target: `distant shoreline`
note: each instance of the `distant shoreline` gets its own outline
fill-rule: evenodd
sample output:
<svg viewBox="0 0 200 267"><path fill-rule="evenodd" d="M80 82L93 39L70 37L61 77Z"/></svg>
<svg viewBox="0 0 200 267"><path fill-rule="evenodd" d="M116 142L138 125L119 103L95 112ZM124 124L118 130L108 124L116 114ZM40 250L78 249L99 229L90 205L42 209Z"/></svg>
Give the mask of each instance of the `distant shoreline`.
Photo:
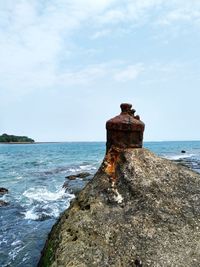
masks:
<svg viewBox="0 0 200 267"><path fill-rule="evenodd" d="M34 144L37 142L0 142L0 144Z"/></svg>
<svg viewBox="0 0 200 267"><path fill-rule="evenodd" d="M39 142L0 142L0 146L2 144L7 144L5 145L9 144L11 145L14 144L20 144L18 145L23 144L54 144L71 143L104 143L107 141L43 141ZM163 143L174 142L200 142L200 140L174 140L176 141L172 140L174 141L144 141L144 145L146 142L146 144L151 143L160 143L165 142Z"/></svg>
<svg viewBox="0 0 200 267"><path fill-rule="evenodd" d="M57 144L62 143L105 143L105 141L46 141L48 142L43 141L45 142L0 142L0 144L12 144L10 145L15 144L55 144L59 143Z"/></svg>

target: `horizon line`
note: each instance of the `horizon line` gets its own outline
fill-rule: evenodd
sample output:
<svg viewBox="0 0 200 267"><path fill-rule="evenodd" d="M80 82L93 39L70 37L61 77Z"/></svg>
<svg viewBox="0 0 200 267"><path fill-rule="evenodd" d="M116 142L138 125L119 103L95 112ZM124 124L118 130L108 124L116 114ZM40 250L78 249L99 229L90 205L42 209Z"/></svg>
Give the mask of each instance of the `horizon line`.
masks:
<svg viewBox="0 0 200 267"><path fill-rule="evenodd" d="M67 141L37 141L33 142L36 144L37 143L94 143L92 142L101 143L106 143L106 140L77 140L69 140ZM200 139L190 139L192 140L186 139L182 139L184 140L178 139L180 140L147 140L143 141L143 143L154 142L196 142L200 141Z"/></svg>

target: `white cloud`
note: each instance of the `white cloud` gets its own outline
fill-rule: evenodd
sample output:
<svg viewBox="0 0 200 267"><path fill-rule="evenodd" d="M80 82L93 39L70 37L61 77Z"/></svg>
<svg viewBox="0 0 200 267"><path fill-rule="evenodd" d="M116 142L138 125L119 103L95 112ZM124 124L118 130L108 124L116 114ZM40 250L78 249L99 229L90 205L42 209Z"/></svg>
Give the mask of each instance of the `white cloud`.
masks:
<svg viewBox="0 0 200 267"><path fill-rule="evenodd" d="M95 39L102 38L110 34L118 28L122 33L123 25L127 29L138 24L146 24L150 25L156 23L164 25L184 21L198 22L200 18L200 2L196 0L185 1L177 0L170 1L158 0L128 0L123 2L119 0L69 0L51 1L31 0L27 1L23 0L8 0L4 1L0 1L0 56L1 60L0 71L0 91L5 90L19 91L24 93L30 90L36 90L64 84L68 82L73 83L85 84L109 75L118 81L123 81L135 79L142 71L141 66L125 66L123 70L120 65L113 65L111 69L104 65L105 58L97 60L92 64L86 60L80 63L76 60L77 67L75 69L71 60L76 52L82 49L81 44L77 45L73 38L79 36L83 30L87 34L88 29L88 37ZM93 47L89 47L84 49L93 51ZM116 60L118 55L114 55Z"/></svg>
<svg viewBox="0 0 200 267"><path fill-rule="evenodd" d="M68 85L70 84L89 85L93 83L95 83L101 80L107 81L110 80L113 82L124 82L132 80L134 80L141 74L144 69L145 68L141 65L143 64L128 65L124 62L107 62L103 63L94 65L90 65L86 67L79 70L71 71L66 72L59 75L59 79L60 84L64 84Z"/></svg>
<svg viewBox="0 0 200 267"><path fill-rule="evenodd" d="M152 13L151 11L156 9L165 3L165 1L163 0L139 0L131 1L133 0L129 0L124 3L121 3L121 1L116 1L116 5L112 8L106 11L104 15L99 17L99 22L103 24L108 24L113 23L111 24L126 23L137 23L141 24L141 21L146 21L146 17L151 17Z"/></svg>
<svg viewBox="0 0 200 267"><path fill-rule="evenodd" d="M104 30L98 31L93 34L91 38L92 39L96 39L107 36L108 35L112 32L111 31L110 29L106 29Z"/></svg>
<svg viewBox="0 0 200 267"><path fill-rule="evenodd" d="M162 0L139 0L131 1L133 0L128 0L124 3L121 3L121 1L115 1L115 5L111 8L105 11L104 15L98 17L98 23L105 25L110 24L114 24L114 25L123 23L135 26L148 24L152 25L154 24L159 25L163 25L174 23L181 23L184 21L199 24L200 20L200 0L192 0L188 1L182 0L174 0L170 1Z"/></svg>
<svg viewBox="0 0 200 267"><path fill-rule="evenodd" d="M121 82L125 82L136 79L141 73L144 69L145 68L141 65L143 64L138 64L134 65L130 65L119 71L114 75L114 79L117 81Z"/></svg>
<svg viewBox="0 0 200 267"><path fill-rule="evenodd" d="M81 26L83 21L88 20L92 17L101 12L113 2L112 0L98 0L94 1L90 0L75 0L71 1L67 0L62 0L56 3L53 1L44 2L39 0L32 0L28 1L20 0L18 1L10 0L5 1L0 1L0 56L1 60L0 71L0 90L8 90L8 89L21 91L48 87L58 82L57 80L62 76L66 75L66 69L60 66L61 61L65 60L67 62L71 54L71 46L73 46L71 35Z"/></svg>
<svg viewBox="0 0 200 267"><path fill-rule="evenodd" d="M104 78L107 76L107 66L103 64L96 64L98 65L94 65L86 66L86 67L79 70L73 70L75 71L70 70L63 73L59 75L58 73L58 84L63 86L64 85L88 85L99 79Z"/></svg>

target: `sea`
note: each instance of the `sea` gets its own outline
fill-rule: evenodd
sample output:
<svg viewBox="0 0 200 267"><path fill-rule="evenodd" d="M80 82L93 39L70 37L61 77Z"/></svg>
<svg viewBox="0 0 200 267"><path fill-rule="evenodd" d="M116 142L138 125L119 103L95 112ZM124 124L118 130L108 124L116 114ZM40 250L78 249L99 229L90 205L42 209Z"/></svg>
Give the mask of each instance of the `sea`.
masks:
<svg viewBox="0 0 200 267"><path fill-rule="evenodd" d="M0 208L0 267L33 267L37 266L45 241L52 227L62 212L69 207L71 200L75 197L74 193L82 189L99 168L105 154L105 142L67 142L65 143L46 143L24 144L0 144L0 187L4 187L8 189L10 193L0 196L0 199L10 204ZM162 157L170 159L178 163L185 163L187 166L200 173L200 141L174 141L172 142L145 142L144 147L152 151ZM89 178L81 179L81 178L71 181L65 178L66 176L79 173L82 172L90 172ZM67 188L63 188L63 184L67 181L68 185Z"/></svg>

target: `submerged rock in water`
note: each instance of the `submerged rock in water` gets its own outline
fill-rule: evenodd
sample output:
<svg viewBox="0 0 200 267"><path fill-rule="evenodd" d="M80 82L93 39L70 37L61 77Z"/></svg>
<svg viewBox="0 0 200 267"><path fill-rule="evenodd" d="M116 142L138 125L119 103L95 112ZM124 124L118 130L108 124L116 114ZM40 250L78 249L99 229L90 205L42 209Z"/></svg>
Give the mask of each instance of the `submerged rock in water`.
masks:
<svg viewBox="0 0 200 267"><path fill-rule="evenodd" d="M69 209L64 212L50 233L44 249L38 266L63 266L90 267L97 266L102 267L109 266L114 267L127 266L181 266L199 266L200 258L200 250L198 249L200 241L200 175L183 166L174 163L166 159L160 158L144 148L128 149L114 149L109 150L101 166L95 176L77 196L73 201Z"/></svg>
<svg viewBox="0 0 200 267"><path fill-rule="evenodd" d="M70 180L74 180L78 178L85 178L91 175L90 173L86 172L82 172L77 174L67 176L64 178L66 178Z"/></svg>
<svg viewBox="0 0 200 267"><path fill-rule="evenodd" d="M10 204L9 203L2 200L0 200L0 207L6 206Z"/></svg>
<svg viewBox="0 0 200 267"><path fill-rule="evenodd" d="M75 181L77 180L71 180L73 181L68 180L70 181L65 181L62 187L65 188L65 191L76 195L81 191L88 182L88 180L83 180L80 182Z"/></svg>
<svg viewBox="0 0 200 267"><path fill-rule="evenodd" d="M8 193L8 189L1 187L0 188L0 195L3 195Z"/></svg>

